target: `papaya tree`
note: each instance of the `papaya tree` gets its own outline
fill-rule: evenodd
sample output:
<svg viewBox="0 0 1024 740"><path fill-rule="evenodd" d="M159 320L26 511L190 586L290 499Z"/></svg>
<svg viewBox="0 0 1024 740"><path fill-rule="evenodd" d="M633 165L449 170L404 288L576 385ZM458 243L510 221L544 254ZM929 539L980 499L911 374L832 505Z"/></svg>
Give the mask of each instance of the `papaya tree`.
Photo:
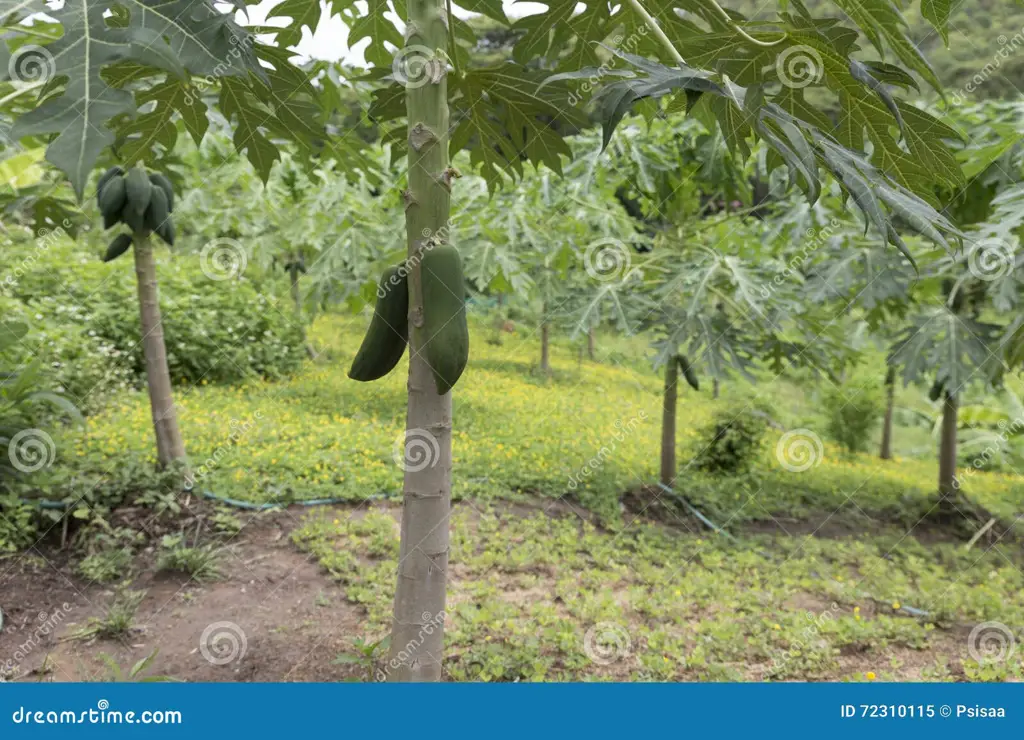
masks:
<svg viewBox="0 0 1024 740"><path fill-rule="evenodd" d="M720 219L690 244L673 246L670 239L663 239L641 267L644 277L642 294L646 310L641 327L656 336L654 366L665 368L661 461L661 483L669 487L676 478L675 458L676 438L675 430L678 378L681 373L693 390L698 390L698 367L713 379L723 379L736 372L756 383L758 369L767 369L778 375L793 366L830 374L837 360L845 355L837 329L802 302L798 284L790 283L765 298L760 287L771 278L756 224L744 226L733 219Z"/></svg>
<svg viewBox="0 0 1024 740"><path fill-rule="evenodd" d="M97 183L97 201L106 229L123 224L131 231L115 236L103 258L108 263L132 248L134 257L146 378L157 447L158 464L162 467L185 458L186 454L174 403L160 308L156 266L151 235L156 234L171 247L175 239L174 223L171 216L174 206L174 192L170 181L160 173L147 173L140 163L126 172L119 165L108 169Z"/></svg>
<svg viewBox="0 0 1024 740"><path fill-rule="evenodd" d="M370 39L364 55L374 67L370 78L380 83L370 113L409 161L403 192L408 253L400 268L408 295L408 325L391 327L394 335L408 334L410 353L401 545L389 666L393 680L438 680L441 676L451 481L452 387L462 373L467 355L462 267L451 243L451 205L461 173L449 161L450 152L470 148L470 162L496 191L532 163L560 173L572 150L564 139L590 124L585 107L595 106L607 141L631 106L713 118L725 142L742 154L752 138L763 140L789 172L789 181L815 200L820 189L819 167L836 177L884 245L904 246L892 224L896 214L946 248L959 234L928 200L934 180L960 178L933 117L897 99L890 89L916 87L915 73L936 88L935 75L908 38L897 6L835 0L847 19L816 19L796 0L784 3L773 17L751 21L711 0L685 4L685 19L670 3L648 8L639 0L621 4L591 3L578 15L576 1L553 0L544 11L516 21L512 63L471 67L472 31L445 0L412 0L392 6L403 19L403 32L390 21L392 5L381 0L363 10L352 0L339 0L327 8L350 26L349 43ZM283 26L257 29L274 42L255 37L209 0L166 0L156 12L148 0L121 2L91 0L50 10L41 0L0 0L0 23L19 38L18 20L43 11L63 26L63 34L43 45L54 61L53 89L41 89L29 110L16 116L11 137L47 145L47 159L65 172L81 199L91 171L109 146L119 141L120 164L157 164L180 126L197 140L206 132L209 100L233 129L233 142L265 180L279 155L277 142L287 140L347 166L359 167L362 142L327 129L330 107L287 49L318 26L325 8L316 0L292 0L271 9ZM837 128L786 75L793 54L802 53L823 68L812 89L833 94L843 114ZM502 24L508 23L500 4L488 1L474 7ZM875 55L860 47L858 29L874 44ZM944 31L945 15L928 12L931 22ZM900 64L879 61L891 49ZM15 66L0 58L0 76ZM216 98L195 89L216 89ZM600 44L622 38L615 48Z"/></svg>

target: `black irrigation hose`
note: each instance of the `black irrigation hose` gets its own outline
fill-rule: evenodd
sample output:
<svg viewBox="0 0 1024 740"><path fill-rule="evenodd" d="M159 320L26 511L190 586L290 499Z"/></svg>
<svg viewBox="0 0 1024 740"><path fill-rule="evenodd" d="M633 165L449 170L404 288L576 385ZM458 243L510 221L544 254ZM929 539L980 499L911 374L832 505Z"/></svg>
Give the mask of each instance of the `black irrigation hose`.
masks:
<svg viewBox="0 0 1024 740"><path fill-rule="evenodd" d="M733 541L738 542L737 538L713 522L697 509L688 502L686 498L669 487L659 482L658 486L675 501L680 503L692 514L708 527L717 533L723 535ZM929 612L915 607L901 604L898 611L902 611L913 617L925 617L929 616ZM763 551L757 551L764 556L770 558L770 554ZM872 597L868 597L876 601L880 601Z"/></svg>
<svg viewBox="0 0 1024 740"><path fill-rule="evenodd" d="M284 508L293 504L309 507L327 505L352 503L351 499L333 498L316 499L305 501L296 501L285 503L269 503L259 504L221 496L205 489L200 491L203 498L220 502L233 507L253 511L265 511ZM37 506L42 509L64 509L68 506L64 501L47 499L20 499L23 503ZM389 498L386 493L378 493L370 496L363 500L370 501L383 500ZM192 493L188 489L184 493Z"/></svg>
<svg viewBox="0 0 1024 740"><path fill-rule="evenodd" d="M740 542L737 538L716 524L686 500L686 498L669 487L659 482L658 486L675 501L682 504L691 514L716 533L722 535L735 542ZM204 498L222 503L236 508L253 511L265 511L284 508L289 504L271 503L257 504L221 496L205 489L200 492ZM306 501L289 502L309 507L337 504L353 503L349 499L325 498ZM21 499L25 503L34 504L44 509L63 509L67 506L64 502L47 499ZM929 612L911 606L903 605L899 609L914 617L927 617ZM381 500L389 498L384 492L368 496L366 501ZM0 630L2 630L2 614L0 614ZM768 553L762 551L761 554L770 557Z"/></svg>

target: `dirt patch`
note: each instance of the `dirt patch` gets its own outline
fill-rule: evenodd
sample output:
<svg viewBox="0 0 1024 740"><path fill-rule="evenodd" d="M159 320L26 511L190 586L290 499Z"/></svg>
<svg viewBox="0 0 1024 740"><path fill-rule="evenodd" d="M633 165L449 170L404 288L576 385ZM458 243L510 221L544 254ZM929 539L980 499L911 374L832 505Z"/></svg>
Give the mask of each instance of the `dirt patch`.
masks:
<svg viewBox="0 0 1024 740"><path fill-rule="evenodd" d="M345 601L344 592L312 561L292 547L286 535L295 518L281 514L246 530L228 549L221 566L224 578L203 584L191 579L146 571L131 584L131 589L146 591L131 629L119 639L70 639L93 618L102 616L116 594L109 588L85 583L54 553L40 553L0 562L0 593L4 593L4 628L0 635L0 671L6 667L7 678L66 681L109 680L112 671L102 656L107 655L124 670L158 649L150 673L194 681L339 681L353 674L354 666L331 664L337 655L351 650L353 638L361 635L359 609Z"/></svg>

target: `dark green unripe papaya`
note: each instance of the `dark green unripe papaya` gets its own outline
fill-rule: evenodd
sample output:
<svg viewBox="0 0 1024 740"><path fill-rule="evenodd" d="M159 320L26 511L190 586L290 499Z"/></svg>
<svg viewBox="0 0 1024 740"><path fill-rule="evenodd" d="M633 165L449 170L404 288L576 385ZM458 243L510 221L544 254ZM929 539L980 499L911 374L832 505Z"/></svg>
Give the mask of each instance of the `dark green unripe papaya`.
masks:
<svg viewBox="0 0 1024 740"><path fill-rule="evenodd" d="M677 358L681 372L682 372L686 381L691 387L694 390L699 390L699 380L688 359L685 355L678 355Z"/></svg>
<svg viewBox="0 0 1024 740"><path fill-rule="evenodd" d="M469 351L469 336L465 305L465 287L460 255L455 247L448 245L439 245L425 252L420 266L424 319L422 334L424 345L421 349L433 373L438 392L443 395L449 392L459 379L467 364Z"/></svg>
<svg viewBox="0 0 1024 740"><path fill-rule="evenodd" d="M120 179L124 174L124 169L118 166L113 166L106 171L101 176L97 182L96 190L97 194L97 200L99 203L99 196L107 183L113 179L116 178Z"/></svg>
<svg viewBox="0 0 1024 740"><path fill-rule="evenodd" d="M944 382L938 378L929 391L928 396L931 401L938 401L942 394L944 389Z"/></svg>
<svg viewBox="0 0 1024 740"><path fill-rule="evenodd" d="M161 173L154 172L149 175L150 182L156 187L162 190L166 198L168 212L173 212L174 198L173 186L169 179Z"/></svg>
<svg viewBox="0 0 1024 740"><path fill-rule="evenodd" d="M150 203L153 187L144 169L140 167L133 167L124 178L125 183L127 207L135 212L140 216L144 215Z"/></svg>
<svg viewBox="0 0 1024 740"><path fill-rule="evenodd" d="M110 244L103 258L103 262L110 262L123 254L132 246L133 240L132 235L123 233L114 238Z"/></svg>
<svg viewBox="0 0 1024 740"><path fill-rule="evenodd" d="M132 204L126 200L126 202L122 210L120 218L133 232L139 232L144 230L145 226L145 215L136 211Z"/></svg>
<svg viewBox="0 0 1024 740"><path fill-rule="evenodd" d="M166 197L163 190L158 187L154 187L152 191L150 202L145 214L145 227L159 234L160 229L169 216Z"/></svg>
<svg viewBox="0 0 1024 740"><path fill-rule="evenodd" d="M358 381L373 381L387 375L398 363L404 353L408 338L408 316L409 298L405 264L387 268L383 273L378 288L374 316L347 376Z"/></svg>
<svg viewBox="0 0 1024 740"><path fill-rule="evenodd" d="M175 228L172 218L168 217L162 223L156 230L156 232L169 246L173 247L175 242Z"/></svg>
<svg viewBox="0 0 1024 740"><path fill-rule="evenodd" d="M104 229L108 228L118 222L126 201L126 194L125 181L118 176L107 181L100 190L97 197L98 206L104 219Z"/></svg>

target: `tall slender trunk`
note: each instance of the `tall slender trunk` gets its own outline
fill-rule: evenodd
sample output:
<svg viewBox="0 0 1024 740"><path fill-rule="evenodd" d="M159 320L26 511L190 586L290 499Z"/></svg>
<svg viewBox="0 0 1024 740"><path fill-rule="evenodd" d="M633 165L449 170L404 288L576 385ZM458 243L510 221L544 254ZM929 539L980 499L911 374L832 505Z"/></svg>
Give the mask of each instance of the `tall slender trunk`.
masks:
<svg viewBox="0 0 1024 740"><path fill-rule="evenodd" d="M152 245L149 231L134 233L134 253L143 347L153 423L157 445L158 461L161 467L173 461L185 458L185 450L177 419L176 408L174 403L161 318L158 288Z"/></svg>
<svg viewBox="0 0 1024 740"><path fill-rule="evenodd" d="M448 241L451 180L456 174L449 168L448 151L449 112L447 103L446 64L444 58L435 56L417 70L411 69L406 88L409 146L408 190L405 194L408 255L412 269L408 279L410 344L405 470L400 549L391 638L388 679L394 681L440 681L444 639L444 618L449 549L452 407L451 393L439 396L431 370L421 352L426 343L420 257L428 242L435 246ZM411 56L421 56L422 49L446 50L448 31L444 0L407 0L408 18L405 41ZM416 457L417 444L427 446L426 460Z"/></svg>
<svg viewBox="0 0 1024 740"><path fill-rule="evenodd" d="M303 314L303 309L299 274L300 275L297 258L293 258L292 264L289 268L290 280L290 290L296 316L301 322Z"/></svg>
<svg viewBox="0 0 1024 740"><path fill-rule="evenodd" d="M881 459L888 460L892 458L892 429L894 406L894 401L895 379L896 372L894 367L889 367L887 371L885 380L886 394L886 408L883 423L880 456Z"/></svg>
<svg viewBox="0 0 1024 740"><path fill-rule="evenodd" d="M590 361L595 361L595 330L593 326L588 328L587 341L587 356Z"/></svg>
<svg viewBox="0 0 1024 740"><path fill-rule="evenodd" d="M941 425L939 459L939 492L941 497L950 496L956 493L957 484L956 479L957 451L957 426L958 402L955 393L946 393L943 405L943 413Z"/></svg>
<svg viewBox="0 0 1024 740"><path fill-rule="evenodd" d="M718 399L720 394L720 383L718 378L714 376L712 383L713 399Z"/></svg>
<svg viewBox="0 0 1024 740"><path fill-rule="evenodd" d="M542 372L547 373L550 371L549 356L549 327L546 318L542 318L541 329L541 355L540 368Z"/></svg>
<svg viewBox="0 0 1024 740"><path fill-rule="evenodd" d="M678 361L673 354L665 369L662 424L661 463L661 482L667 486L672 486L676 475L676 419L678 384Z"/></svg>

